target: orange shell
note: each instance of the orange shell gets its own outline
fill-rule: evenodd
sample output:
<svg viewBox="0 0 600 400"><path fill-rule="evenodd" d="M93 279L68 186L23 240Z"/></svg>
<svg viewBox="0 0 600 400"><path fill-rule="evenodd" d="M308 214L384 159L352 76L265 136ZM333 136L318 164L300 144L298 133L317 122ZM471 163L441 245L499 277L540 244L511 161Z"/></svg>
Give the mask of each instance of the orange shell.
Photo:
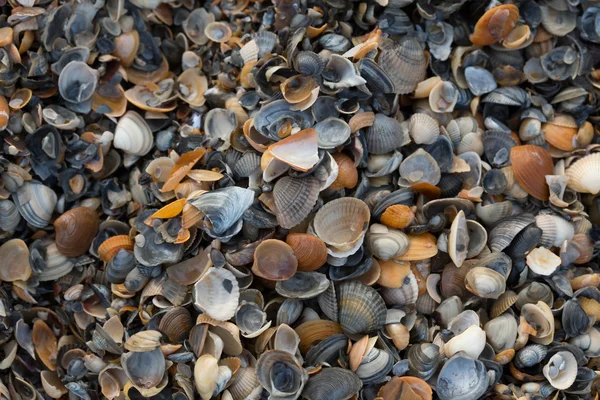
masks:
<svg viewBox="0 0 600 400"><path fill-rule="evenodd" d="M416 377L407 376L395 377L379 389L378 398L385 400L412 399L431 400L433 396L431 386L421 379Z"/></svg>
<svg viewBox="0 0 600 400"><path fill-rule="evenodd" d="M168 177L160 191L164 193L174 190L181 181L206 152L205 148L198 148L180 156L171 170Z"/></svg>
<svg viewBox="0 0 600 400"><path fill-rule="evenodd" d="M52 371L56 371L57 345L57 340L51 328L42 320L38 319L34 323L32 330L32 340L37 354L45 366Z"/></svg>
<svg viewBox="0 0 600 400"><path fill-rule="evenodd" d="M150 218L158 218L165 219L172 218L178 215L182 212L183 208L186 203L186 199L184 198L178 200L171 202L173 203L168 204L157 211Z"/></svg>
<svg viewBox="0 0 600 400"><path fill-rule="evenodd" d="M103 260L104 262L108 262L122 249L133 251L134 243L130 237L126 235L117 235L107 239L99 246L98 251L99 258Z"/></svg>
<svg viewBox="0 0 600 400"><path fill-rule="evenodd" d="M415 216L409 207L405 205L397 204L388 207L381 216L380 221L385 225L390 228L401 229L408 227L414 220Z"/></svg>
<svg viewBox="0 0 600 400"><path fill-rule="evenodd" d="M381 286L389 288L398 288L402 286L404 282L404 280L409 274L411 270L409 262L397 262L393 260L389 260L385 261L381 260L378 260L381 270L379 278L376 282Z"/></svg>
<svg viewBox="0 0 600 400"><path fill-rule="evenodd" d="M286 242L292 249L298 261L298 270L303 271L315 271L325 264L327 260L327 249L323 240L315 236L303 233L291 233L286 237Z"/></svg>
<svg viewBox="0 0 600 400"><path fill-rule="evenodd" d="M519 184L525 191L536 199L544 201L549 199L549 189L544 176L554 174L554 166L553 161L549 153L543 148L533 145L514 146L511 150L510 156L514 174L516 179Z"/></svg>
<svg viewBox="0 0 600 400"><path fill-rule="evenodd" d="M5 97L0 95L0 130L4 130L8 124L9 116L9 108L8 103Z"/></svg>
<svg viewBox="0 0 600 400"><path fill-rule="evenodd" d="M344 188L350 189L355 187L358 182L358 173L357 169L354 165L354 163L350 157L342 153L337 153L332 156L335 161L338 165L338 176L335 181L331 184L330 188L334 190L338 190Z"/></svg>
<svg viewBox="0 0 600 400"><path fill-rule="evenodd" d="M477 22L475 26L474 32L470 35L470 39L473 44L482 46L489 45L496 43L507 36L516 25L519 15L519 9L514 4L503 4L488 10Z"/></svg>
<svg viewBox="0 0 600 400"><path fill-rule="evenodd" d="M405 261L422 260L430 258L438 254L437 240L435 236L429 233L423 233L425 234L417 235L411 234L407 235L409 240L409 247L407 251L395 259Z"/></svg>
<svg viewBox="0 0 600 400"><path fill-rule="evenodd" d="M547 142L553 146L561 150L567 151L571 151L575 148L574 144L575 140L574 139L578 132L577 128L568 127L560 126L555 124L549 123L544 123L542 126L542 131Z"/></svg>

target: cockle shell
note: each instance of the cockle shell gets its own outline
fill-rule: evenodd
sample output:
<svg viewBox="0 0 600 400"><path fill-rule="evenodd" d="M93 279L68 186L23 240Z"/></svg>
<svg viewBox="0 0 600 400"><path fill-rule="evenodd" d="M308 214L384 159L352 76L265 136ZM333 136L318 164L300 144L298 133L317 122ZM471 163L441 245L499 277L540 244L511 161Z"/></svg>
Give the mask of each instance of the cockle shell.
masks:
<svg viewBox="0 0 600 400"><path fill-rule="evenodd" d="M569 178L568 187L580 193L590 193L594 195L600 193L600 180L597 179L600 173L600 153L593 153L578 160L567 168L566 174Z"/></svg>

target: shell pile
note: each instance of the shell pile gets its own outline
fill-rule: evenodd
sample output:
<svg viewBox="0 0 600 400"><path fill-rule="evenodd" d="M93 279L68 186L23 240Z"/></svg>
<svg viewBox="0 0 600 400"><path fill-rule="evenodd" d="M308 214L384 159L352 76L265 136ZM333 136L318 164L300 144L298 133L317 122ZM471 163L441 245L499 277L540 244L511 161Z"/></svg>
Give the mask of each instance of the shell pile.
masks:
<svg viewBox="0 0 600 400"><path fill-rule="evenodd" d="M600 100L600 0L97 0L0 0L0 399L217 400L542 400L599 399L600 379Z"/></svg>

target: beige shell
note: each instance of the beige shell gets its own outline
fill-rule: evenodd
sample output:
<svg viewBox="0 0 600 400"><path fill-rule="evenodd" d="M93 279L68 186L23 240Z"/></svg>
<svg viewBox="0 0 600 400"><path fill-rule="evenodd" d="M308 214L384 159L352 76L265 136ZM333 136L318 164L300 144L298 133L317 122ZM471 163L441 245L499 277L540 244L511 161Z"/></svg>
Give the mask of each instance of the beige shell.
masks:
<svg viewBox="0 0 600 400"><path fill-rule="evenodd" d="M193 294L196 307L212 318L221 321L227 321L233 317L238 306L239 294L239 288L238 283L234 275L226 269L213 267L209 269L199 281L194 286Z"/></svg>
<svg viewBox="0 0 600 400"><path fill-rule="evenodd" d="M136 156L142 156L146 154L152 149L153 143L153 137L152 132L145 120L136 111L129 111L120 118L115 131L113 142L114 147L122 150L126 153Z"/></svg>
<svg viewBox="0 0 600 400"><path fill-rule="evenodd" d="M463 210L461 210L454 219L448 237L448 254L457 267L461 267L467 257L469 246L469 233L467 227L467 221Z"/></svg>
<svg viewBox="0 0 600 400"><path fill-rule="evenodd" d="M314 228L316 235L322 239L327 245L343 251L351 249L359 241L363 239L368 227L370 216L370 211L367 205L361 200L354 198L345 197L331 201L323 206L317 213L314 219Z"/></svg>
<svg viewBox="0 0 600 400"><path fill-rule="evenodd" d="M431 144L436 140L440 133L439 125L433 118L426 114L420 113L416 113L411 116L409 123L409 132L411 137L416 144Z"/></svg>
<svg viewBox="0 0 600 400"><path fill-rule="evenodd" d="M556 269L560 266L561 262L561 258L548 249L544 247L539 247L534 249L528 254L526 258L529 269L535 273L539 275L549 276L553 274Z"/></svg>
<svg viewBox="0 0 600 400"><path fill-rule="evenodd" d="M597 178L600 176L600 153L593 153L580 159L574 163L566 170L566 174L569 178L568 187L578 192L583 193L599 194L600 190L600 179Z"/></svg>

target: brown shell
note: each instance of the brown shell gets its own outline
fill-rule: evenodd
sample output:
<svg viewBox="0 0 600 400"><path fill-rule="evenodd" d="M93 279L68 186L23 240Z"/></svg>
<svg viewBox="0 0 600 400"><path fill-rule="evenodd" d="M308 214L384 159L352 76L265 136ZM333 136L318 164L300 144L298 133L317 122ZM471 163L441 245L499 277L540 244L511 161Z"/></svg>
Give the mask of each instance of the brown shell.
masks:
<svg viewBox="0 0 600 400"><path fill-rule="evenodd" d="M414 220L415 216L414 214L408 206L400 204L396 204L388 207L384 212L380 218L381 223L385 225L390 228L401 229L408 227Z"/></svg>
<svg viewBox="0 0 600 400"><path fill-rule="evenodd" d="M7 126L8 125L9 117L10 116L8 103L5 97L1 95L0 96L0 130L4 130Z"/></svg>
<svg viewBox="0 0 600 400"><path fill-rule="evenodd" d="M431 400L433 396L431 386L426 382L418 377L406 376L395 377L390 381L380 388L378 394L377 392L378 399L388 400L395 399L410 399Z"/></svg>
<svg viewBox="0 0 600 400"><path fill-rule="evenodd" d="M327 320L309 320L294 328L300 339L299 348L302 354L306 354L310 348L319 342L335 334L341 334L342 330L340 324Z"/></svg>
<svg viewBox="0 0 600 400"><path fill-rule="evenodd" d="M316 80L311 76L295 75L285 80L280 86L283 96L288 103L294 104L299 103L309 98L313 89L317 86Z"/></svg>
<svg viewBox="0 0 600 400"><path fill-rule="evenodd" d="M19 280L24 281L30 278L32 271L29 259L29 251L26 243L20 239L11 239L0 246L0 281L11 282Z"/></svg>
<svg viewBox="0 0 600 400"><path fill-rule="evenodd" d="M509 309L513 305L517 302L518 296L515 292L511 290L507 290L507 291L500 295L494 302L490 310L490 318L495 318L499 316Z"/></svg>
<svg viewBox="0 0 600 400"><path fill-rule="evenodd" d="M458 268L452 263L447 264L443 269L440 287L440 292L443 298L448 298L453 296L457 296L464 300L470 296L470 292L468 292L465 286L465 277L472 267L472 263L466 262L459 268Z"/></svg>
<svg viewBox="0 0 600 400"><path fill-rule="evenodd" d="M68 257L77 257L84 254L89 248L99 228L99 219L97 214L93 209L86 207L79 207L70 210L61 215L54 223L56 234L56 245L59 252Z"/></svg>
<svg viewBox="0 0 600 400"><path fill-rule="evenodd" d="M176 343L180 343L188 337L190 331L194 325L194 322L188 310L183 307L176 307L169 310L161 319L158 329L168 337L171 342Z"/></svg>
<svg viewBox="0 0 600 400"><path fill-rule="evenodd" d="M559 149L566 151L570 151L574 150L575 146L574 147L575 138L578 132L577 128L561 126L556 124L550 123L543 123L542 126L542 132L547 142L553 146Z"/></svg>
<svg viewBox="0 0 600 400"><path fill-rule="evenodd" d="M549 199L549 189L544 176L554 174L554 166L553 161L549 153L543 148L533 145L514 146L511 150L510 156L514 174L516 179L519 184L525 191L536 199L544 201Z"/></svg>
<svg viewBox="0 0 600 400"><path fill-rule="evenodd" d="M303 271L315 271L325 264L327 260L327 249L323 240L315 236L303 233L291 233L286 237L286 242L292 249L298 261L298 270Z"/></svg>
<svg viewBox="0 0 600 400"><path fill-rule="evenodd" d="M338 175L335 181L331 184L330 188L334 190L344 189L342 188L350 189L354 188L358 182L358 172L351 158L345 154L341 153L337 153L332 156L333 158L338 165Z"/></svg>
<svg viewBox="0 0 600 400"><path fill-rule="evenodd" d="M53 371L56 370L57 348L57 340L51 328L42 320L40 318L34 322L32 330L32 340L37 354L39 358L47 368Z"/></svg>
<svg viewBox="0 0 600 400"><path fill-rule="evenodd" d="M477 22L475 26L474 32L470 35L470 39L473 44L485 46L496 43L507 36L514 28L519 17L519 9L514 4L502 4L487 11Z"/></svg>
<svg viewBox="0 0 600 400"><path fill-rule="evenodd" d="M256 275L268 280L276 281L289 279L295 274L298 266L298 261L292 248L283 241L275 239L267 239L258 245L254 253L254 262L252 268L252 272Z"/></svg>
<svg viewBox="0 0 600 400"><path fill-rule="evenodd" d="M4 27L0 28L0 47L3 47L11 45L13 41L13 29L10 27Z"/></svg>
<svg viewBox="0 0 600 400"><path fill-rule="evenodd" d="M98 251L98 255L104 262L108 262L118 253L120 249L124 249L129 251L133 251L134 243L130 237L126 235L117 235L107 239L99 246Z"/></svg>

